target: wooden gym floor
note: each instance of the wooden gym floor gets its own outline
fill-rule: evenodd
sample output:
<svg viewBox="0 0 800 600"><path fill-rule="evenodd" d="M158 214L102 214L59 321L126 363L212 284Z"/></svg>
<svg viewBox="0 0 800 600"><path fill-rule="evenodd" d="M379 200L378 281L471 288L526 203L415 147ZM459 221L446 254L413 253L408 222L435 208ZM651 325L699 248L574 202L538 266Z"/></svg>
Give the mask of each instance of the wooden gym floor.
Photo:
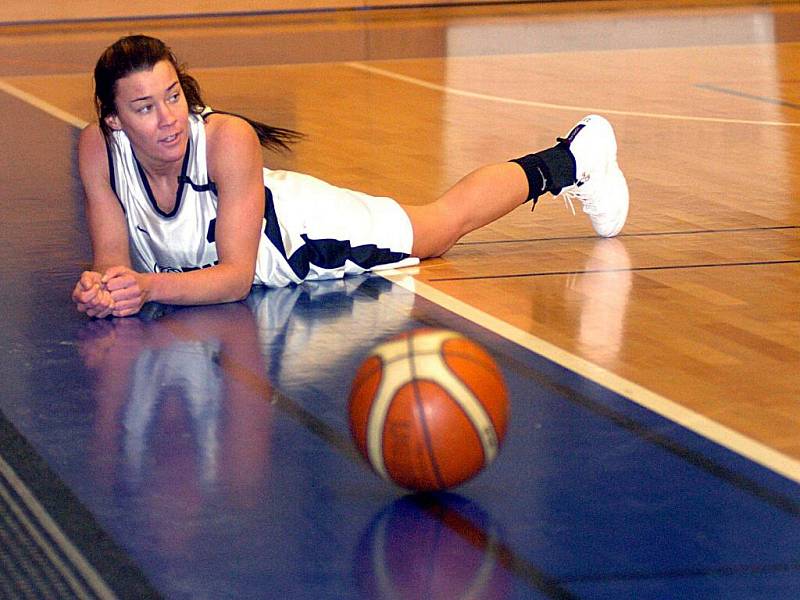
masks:
<svg viewBox="0 0 800 600"><path fill-rule="evenodd" d="M344 186L413 203L427 203L472 168L547 147L585 114L597 112L610 118L618 135L620 163L631 187L631 209L628 224L617 239L597 239L583 214L572 215L559 199L543 198L532 213L528 205L466 238L442 258L385 277L427 306L429 302L584 379L755 464L784 481L797 532L797 484L800 480L800 108L800 7L793 3L566 3L322 12L224 17L3 26L0 41L0 104L2 108L3 260L7 369L27 369L25 333L51 323L59 344L73 348L83 317L70 311L68 296L77 274L90 261L73 161L75 134L92 116L90 71L101 50L121 35L137 31L165 38L200 81L212 106L303 131L309 136L291 155L265 155L268 166L301 170ZM1 408L16 429L35 428L36 415L14 412L25 403L12 393ZM51 221L61 223L59 239L48 241ZM797 586L797 559L786 568Z"/></svg>

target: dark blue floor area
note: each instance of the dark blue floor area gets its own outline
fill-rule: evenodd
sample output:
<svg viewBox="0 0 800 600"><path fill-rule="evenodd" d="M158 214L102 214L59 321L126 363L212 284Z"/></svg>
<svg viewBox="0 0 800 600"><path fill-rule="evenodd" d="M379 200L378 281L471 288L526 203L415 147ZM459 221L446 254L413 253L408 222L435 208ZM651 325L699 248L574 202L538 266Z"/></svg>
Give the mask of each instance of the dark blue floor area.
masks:
<svg viewBox="0 0 800 600"><path fill-rule="evenodd" d="M155 306L140 318L93 322L63 309L46 313L13 341L3 371L7 387L0 408L119 546L126 550L157 589L174 598L534 598L800 598L800 496L796 486L525 350L479 328L376 276L276 290L255 289L246 303L174 310ZM346 403L352 374L374 344L398 332L424 325L457 328L486 345L502 366L513 404L507 441L496 462L474 480L449 494L413 497L375 476L355 454L348 433Z"/></svg>

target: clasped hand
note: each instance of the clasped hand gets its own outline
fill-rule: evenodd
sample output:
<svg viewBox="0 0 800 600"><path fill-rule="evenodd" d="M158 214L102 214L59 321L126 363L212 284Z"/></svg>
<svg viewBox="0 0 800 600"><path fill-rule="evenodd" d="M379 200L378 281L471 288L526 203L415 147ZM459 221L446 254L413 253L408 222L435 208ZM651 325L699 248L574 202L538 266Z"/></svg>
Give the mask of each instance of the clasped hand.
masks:
<svg viewBox="0 0 800 600"><path fill-rule="evenodd" d="M146 297L141 284L141 275L126 266L116 266L108 269L102 274L95 271L87 271L83 272L72 293L72 299L76 303L78 311L85 313L90 317L103 318L108 316L121 317L137 314L146 301Z"/></svg>

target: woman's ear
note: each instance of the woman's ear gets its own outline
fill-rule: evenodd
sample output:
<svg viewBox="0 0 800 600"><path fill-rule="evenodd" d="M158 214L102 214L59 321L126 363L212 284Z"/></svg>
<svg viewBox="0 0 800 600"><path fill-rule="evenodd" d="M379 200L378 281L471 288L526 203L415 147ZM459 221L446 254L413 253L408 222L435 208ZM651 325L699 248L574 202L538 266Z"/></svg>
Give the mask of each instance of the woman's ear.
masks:
<svg viewBox="0 0 800 600"><path fill-rule="evenodd" d="M119 119L116 114L112 114L105 117L105 122L108 127L113 130L118 131L122 129Z"/></svg>

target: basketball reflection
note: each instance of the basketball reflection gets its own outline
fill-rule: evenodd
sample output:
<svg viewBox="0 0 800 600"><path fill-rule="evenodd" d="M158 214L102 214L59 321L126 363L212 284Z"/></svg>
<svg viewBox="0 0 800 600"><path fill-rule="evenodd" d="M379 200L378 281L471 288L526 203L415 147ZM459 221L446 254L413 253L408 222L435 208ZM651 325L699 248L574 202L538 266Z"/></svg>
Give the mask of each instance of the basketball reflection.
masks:
<svg viewBox="0 0 800 600"><path fill-rule="evenodd" d="M93 375L96 405L94 434L90 458L96 485L104 487L123 504L137 498L130 508L146 528L137 534L147 536L153 550L175 556L191 550L198 534L203 509L221 499L240 508L257 507L269 466L268 454L271 424L270 385L265 379L254 317L244 304L230 304L174 310L156 319L138 318L91 321L81 333L80 353Z"/></svg>
<svg viewBox="0 0 800 600"><path fill-rule="evenodd" d="M357 549L354 565L354 576L359 594L364 598L406 600L418 599L436 600L483 599L500 600L509 596L511 588L511 573L502 566L502 546L498 529L477 504L452 493L407 495L397 500L376 516L363 534Z"/></svg>

